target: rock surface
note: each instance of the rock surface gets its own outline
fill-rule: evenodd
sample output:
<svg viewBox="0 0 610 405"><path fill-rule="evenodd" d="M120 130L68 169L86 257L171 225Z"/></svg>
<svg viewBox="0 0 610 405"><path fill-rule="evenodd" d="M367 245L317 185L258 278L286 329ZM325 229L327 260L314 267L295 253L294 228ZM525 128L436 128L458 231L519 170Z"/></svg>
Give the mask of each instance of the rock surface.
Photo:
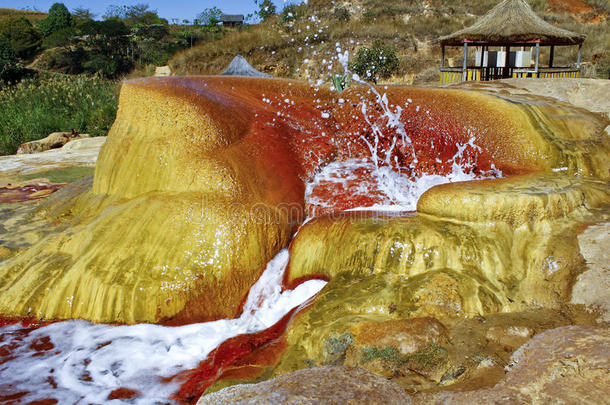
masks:
<svg viewBox="0 0 610 405"><path fill-rule="evenodd" d="M516 94L530 94L550 97L593 112L597 112L610 114L610 102L608 95L610 92L610 81L606 80L590 79L552 78L531 80L510 78L491 82L465 82L451 87L483 89L494 92Z"/></svg>
<svg viewBox="0 0 610 405"><path fill-rule="evenodd" d="M583 233L578 236L578 241L581 253L586 261L587 265L587 270L578 276L577 280L572 289L572 298L571 302L575 304L585 304L589 309L600 311L600 321L602 321L610 323L610 253L608 249L610 245L610 223L606 222L588 227Z"/></svg>
<svg viewBox="0 0 610 405"><path fill-rule="evenodd" d="M17 151L17 154L26 154L37 153L52 149L60 148L70 142L79 139L89 138L89 134L83 134L68 132L55 132L50 134L46 137L41 139L25 143L20 145Z"/></svg>
<svg viewBox="0 0 610 405"><path fill-rule="evenodd" d="M411 404L410 399L401 388L381 377L360 368L339 366L337 367L322 367L302 370L280 376L262 383L241 385L226 388L218 392L204 396L199 400L198 405L213 404L287 404L363 404Z"/></svg>
<svg viewBox="0 0 610 405"><path fill-rule="evenodd" d="M608 355L608 345L610 345L610 331L606 328L566 326L538 334L513 354L508 372L504 378L492 388L463 392L450 392L451 386L448 391L422 395L418 397L416 403L427 404L508 404L517 403L540 404L548 403L561 404L581 404L585 403L596 404L608 403L610 392L610 361Z"/></svg>
<svg viewBox="0 0 610 405"><path fill-rule="evenodd" d="M106 137L93 137L71 141L62 148L49 150L41 153L0 156L0 188L10 183L14 184L21 181L25 181L24 177L30 178L39 174L51 171L77 167L93 168L96 164L100 149L106 141Z"/></svg>

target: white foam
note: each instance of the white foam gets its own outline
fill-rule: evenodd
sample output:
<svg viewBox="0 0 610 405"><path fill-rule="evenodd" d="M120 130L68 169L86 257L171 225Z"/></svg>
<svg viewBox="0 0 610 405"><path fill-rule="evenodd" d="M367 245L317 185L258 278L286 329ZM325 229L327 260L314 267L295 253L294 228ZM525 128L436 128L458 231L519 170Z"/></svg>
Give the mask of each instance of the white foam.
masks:
<svg viewBox="0 0 610 405"><path fill-rule="evenodd" d="M398 171L386 166L377 168L370 160L358 159L352 159L345 161L335 161L322 168L306 186L305 200L307 204L319 207L330 207L329 203L316 197L314 193L315 188L321 184L328 182L338 184L343 184L357 179L355 171L368 170L372 175L367 179L362 180L354 196L355 201L358 195L366 195L377 189L383 193L383 201L374 205L353 207L346 211L366 210L375 211L415 211L418 200L425 191L437 185L453 182L466 181L485 178L501 177L501 172L494 168L489 172L478 176L454 162L452 166L452 172L445 176L434 174L424 174L419 177L411 178L406 170Z"/></svg>
<svg viewBox="0 0 610 405"><path fill-rule="evenodd" d="M0 393L6 391L6 387L12 387L10 392L33 391L20 399L25 403L39 399L56 398L60 404L119 403L142 404L167 403L170 395L176 392L179 386L176 382L164 384L160 383L160 377L170 377L184 370L195 368L211 351L228 338L241 334L261 331L276 323L293 308L305 302L321 290L326 283L321 280L310 280L291 290L281 291L281 281L290 254L284 248L267 266L261 277L251 289L241 317L236 319L227 319L178 327L167 327L150 324L123 326L98 325L83 321L69 321L57 323L31 331L25 338L15 332L22 327L14 325L0 328L0 334L4 334L4 341L0 344L14 344L18 347L10 352L17 357L0 365ZM108 394L120 387L135 389L142 395L132 400L118 400L108 401ZM35 357L36 352L29 346L43 337L49 337L55 348ZM51 377L56 384L55 389L50 382Z"/></svg>

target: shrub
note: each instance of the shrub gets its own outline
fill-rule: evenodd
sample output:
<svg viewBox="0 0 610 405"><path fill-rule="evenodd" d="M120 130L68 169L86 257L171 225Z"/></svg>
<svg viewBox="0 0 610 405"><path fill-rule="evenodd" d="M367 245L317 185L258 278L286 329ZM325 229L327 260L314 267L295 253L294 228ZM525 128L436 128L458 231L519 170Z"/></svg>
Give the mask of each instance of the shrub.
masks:
<svg viewBox="0 0 610 405"><path fill-rule="evenodd" d="M115 118L118 102L118 82L95 77L44 74L40 78L26 79L15 85L6 87L0 90L0 155L15 153L21 143L42 138L55 131L68 131L73 128L83 133L88 133L95 136L106 134Z"/></svg>
<svg viewBox="0 0 610 405"><path fill-rule="evenodd" d="M358 50L354 61L350 68L361 77L365 79L377 83L378 78L388 78L399 69L399 60L393 47L384 44L380 41L376 41L371 48L363 47Z"/></svg>
<svg viewBox="0 0 610 405"><path fill-rule="evenodd" d="M31 22L24 17L12 17L0 20L0 37L4 38L9 41L17 57L22 58L28 58L34 55L41 45L41 37L37 30L32 26Z"/></svg>
<svg viewBox="0 0 610 405"><path fill-rule="evenodd" d="M17 63L16 55L10 43L5 38L0 38L0 82L6 82L11 83L20 80L22 75L24 74L24 70L22 66Z"/></svg>
<svg viewBox="0 0 610 405"><path fill-rule="evenodd" d="M343 7L339 7L334 10L333 17L336 20L342 22L349 22L350 20L350 14L348 10Z"/></svg>

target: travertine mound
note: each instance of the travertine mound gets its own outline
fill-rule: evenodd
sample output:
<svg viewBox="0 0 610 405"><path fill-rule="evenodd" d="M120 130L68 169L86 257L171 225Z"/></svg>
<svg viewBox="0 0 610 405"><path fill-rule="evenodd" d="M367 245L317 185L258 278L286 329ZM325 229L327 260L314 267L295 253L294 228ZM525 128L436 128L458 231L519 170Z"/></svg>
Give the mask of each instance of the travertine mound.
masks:
<svg viewBox="0 0 610 405"><path fill-rule="evenodd" d="M589 114L527 98L509 98L459 90L388 88L380 101L368 87L353 87L340 95L295 81L222 76L149 78L124 83L117 118L100 153L91 188L71 194L66 201L48 200L26 219L38 229L37 238L11 246L0 266L0 315L54 318L82 318L102 322L190 322L236 316L243 298L269 259L288 243L304 218L304 184L321 166L333 161L371 156L367 145L353 139L372 139L371 122L380 128L380 148L389 147L395 133L379 103L402 108L400 120L413 142L394 149L392 158L418 175L422 173L447 174L458 148L475 136L477 145L467 157L478 174L496 167L506 176L531 174L526 180L501 180L477 186L456 184L430 191L419 204L420 215L372 224L344 219L312 221L302 228L294 242L288 282L321 274L337 278L336 289L344 291L339 274L351 285L370 282L387 292L373 299L397 301L398 311L423 316L434 313L470 314L492 312L532 304L553 306L563 297L576 261L570 240L555 237L571 230L569 221L607 200L606 185L598 182L608 178L608 144L601 134L607 123ZM366 310L370 298L355 294L354 312ZM361 105L366 99L371 103L365 120ZM402 292L391 287L404 284Z"/></svg>

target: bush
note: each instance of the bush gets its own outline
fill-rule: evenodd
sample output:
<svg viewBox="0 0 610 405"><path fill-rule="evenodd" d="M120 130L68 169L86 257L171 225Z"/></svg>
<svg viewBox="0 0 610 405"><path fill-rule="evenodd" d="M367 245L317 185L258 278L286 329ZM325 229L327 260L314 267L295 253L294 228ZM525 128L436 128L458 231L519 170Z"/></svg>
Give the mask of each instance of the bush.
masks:
<svg viewBox="0 0 610 405"><path fill-rule="evenodd" d="M24 73L23 67L17 63L16 55L10 43L5 38L0 38L0 86L4 82L9 83L19 81Z"/></svg>
<svg viewBox="0 0 610 405"><path fill-rule="evenodd" d="M34 55L38 50L41 44L41 38L37 30L32 26L31 22L24 17L13 17L9 18L3 19L0 22L0 37L4 38L9 41L18 58L28 58Z"/></svg>
<svg viewBox="0 0 610 405"><path fill-rule="evenodd" d="M348 10L343 7L339 7L334 10L333 17L336 20L342 22L349 22L350 20L350 14Z"/></svg>
<svg viewBox="0 0 610 405"><path fill-rule="evenodd" d="M358 50L354 61L350 68L361 77L369 81L377 82L379 78L388 78L399 69L399 60L393 47L382 43L381 41L376 41L371 48L363 47Z"/></svg>
<svg viewBox="0 0 610 405"><path fill-rule="evenodd" d="M3 88L0 92L0 155L15 153L21 143L42 138L55 131L68 131L73 128L82 133L88 133L94 136L105 135L115 119L118 102L118 82L95 77L59 75L44 75L39 78L23 80L16 85Z"/></svg>

